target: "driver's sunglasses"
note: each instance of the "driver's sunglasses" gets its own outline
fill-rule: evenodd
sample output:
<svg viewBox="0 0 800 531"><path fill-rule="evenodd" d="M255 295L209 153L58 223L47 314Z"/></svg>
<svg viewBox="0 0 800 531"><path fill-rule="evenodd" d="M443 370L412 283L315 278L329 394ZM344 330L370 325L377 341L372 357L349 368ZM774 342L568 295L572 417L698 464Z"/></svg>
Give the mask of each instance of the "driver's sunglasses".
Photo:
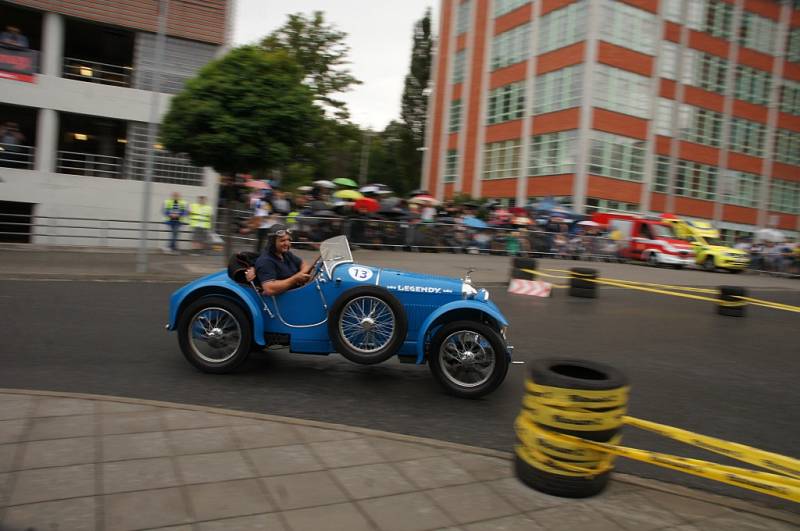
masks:
<svg viewBox="0 0 800 531"><path fill-rule="evenodd" d="M291 235L292 232L291 229L282 229L277 231L276 232L275 230L274 235L278 237L282 237L286 235Z"/></svg>

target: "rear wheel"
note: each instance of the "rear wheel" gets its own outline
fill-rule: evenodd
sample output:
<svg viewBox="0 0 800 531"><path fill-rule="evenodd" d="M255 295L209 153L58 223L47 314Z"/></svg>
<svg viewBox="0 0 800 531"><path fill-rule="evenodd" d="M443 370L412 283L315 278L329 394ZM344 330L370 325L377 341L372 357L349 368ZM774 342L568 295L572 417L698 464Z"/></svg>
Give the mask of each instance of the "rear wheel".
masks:
<svg viewBox="0 0 800 531"><path fill-rule="evenodd" d="M655 267L659 267L660 264L657 253L650 253L648 256L647 260L648 264Z"/></svg>
<svg viewBox="0 0 800 531"><path fill-rule="evenodd" d="M444 326L437 332L431 342L428 357L429 368L437 380L447 392L453 395L466 398L476 398L489 393L498 387L505 377L508 367L508 359L504 342L499 333L487 325L474 321L458 321Z"/></svg>
<svg viewBox="0 0 800 531"><path fill-rule="evenodd" d="M179 344L184 355L188 361L203 372L214 373L225 373L233 371L246 360L252 346L252 327L243 309L229 298L210 296L196 300L183 310L178 320L177 328Z"/></svg>

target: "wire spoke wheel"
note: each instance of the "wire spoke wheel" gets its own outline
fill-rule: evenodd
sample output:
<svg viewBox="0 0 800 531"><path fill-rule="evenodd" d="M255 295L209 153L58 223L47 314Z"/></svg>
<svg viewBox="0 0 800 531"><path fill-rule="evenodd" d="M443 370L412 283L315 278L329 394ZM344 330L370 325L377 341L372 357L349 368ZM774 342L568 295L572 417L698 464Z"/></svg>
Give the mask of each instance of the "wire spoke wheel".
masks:
<svg viewBox="0 0 800 531"><path fill-rule="evenodd" d="M206 307L194 314L189 324L189 345L195 355L205 362L212 364L224 363L232 358L237 352L242 342L242 330L238 320L227 309L219 307Z"/></svg>
<svg viewBox="0 0 800 531"><path fill-rule="evenodd" d="M396 325L396 316L391 307L383 299L372 296L361 296L351 299L342 309L339 324L340 335L347 347L360 354L370 354L378 352L387 347L394 337Z"/></svg>
<svg viewBox="0 0 800 531"><path fill-rule="evenodd" d="M465 388L474 388L482 385L490 379L494 371L496 357L494 348L489 340L480 333L470 330L458 330L447 336L442 343L437 354L445 378L457 386Z"/></svg>

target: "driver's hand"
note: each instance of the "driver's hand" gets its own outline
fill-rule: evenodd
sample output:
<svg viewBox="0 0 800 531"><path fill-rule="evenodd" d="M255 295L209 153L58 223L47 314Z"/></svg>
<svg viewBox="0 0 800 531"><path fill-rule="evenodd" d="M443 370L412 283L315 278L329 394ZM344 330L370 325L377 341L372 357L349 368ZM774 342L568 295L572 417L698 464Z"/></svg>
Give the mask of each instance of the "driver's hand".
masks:
<svg viewBox="0 0 800 531"><path fill-rule="evenodd" d="M295 275L295 278L297 285L303 285L308 282L311 278L311 275L308 273L304 273L300 272Z"/></svg>
<svg viewBox="0 0 800 531"><path fill-rule="evenodd" d="M250 267L248 268L247 268L245 273L247 281L252 282L256 277L255 267Z"/></svg>

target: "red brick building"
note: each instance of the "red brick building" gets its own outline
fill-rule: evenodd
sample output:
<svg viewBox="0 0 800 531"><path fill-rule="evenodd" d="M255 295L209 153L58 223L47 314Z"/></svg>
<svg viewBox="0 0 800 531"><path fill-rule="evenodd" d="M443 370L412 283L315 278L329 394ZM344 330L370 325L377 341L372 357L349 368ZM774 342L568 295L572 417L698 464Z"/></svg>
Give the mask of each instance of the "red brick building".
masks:
<svg viewBox="0 0 800 531"><path fill-rule="evenodd" d="M729 232L750 232L759 226L772 226L793 232L800 230L800 10L797 2L766 0L442 0L438 50L434 68L423 186L440 198L462 193L520 205L547 196L555 196L578 211L619 210L646 212L670 212L711 220Z"/></svg>

